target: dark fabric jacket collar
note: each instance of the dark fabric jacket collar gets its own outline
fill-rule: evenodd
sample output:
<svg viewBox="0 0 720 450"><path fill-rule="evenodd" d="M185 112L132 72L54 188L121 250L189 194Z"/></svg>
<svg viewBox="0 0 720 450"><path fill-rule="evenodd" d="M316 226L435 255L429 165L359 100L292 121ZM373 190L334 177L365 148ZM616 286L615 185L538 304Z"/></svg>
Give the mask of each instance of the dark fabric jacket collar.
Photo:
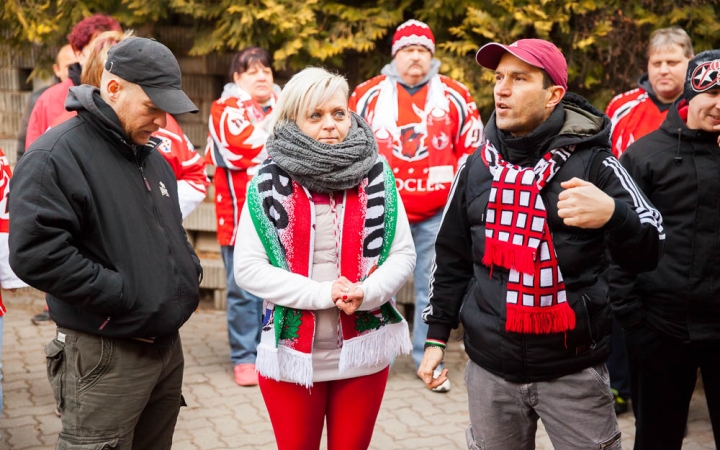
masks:
<svg viewBox="0 0 720 450"><path fill-rule="evenodd" d="M660 100L657 96L652 87L649 81L649 75L645 72L638 80L638 87L646 92L650 98L660 111L664 111L669 109L673 103L665 103Z"/></svg>
<svg viewBox="0 0 720 450"><path fill-rule="evenodd" d="M495 111L491 116L485 129L485 134L487 138L501 153L508 162L525 167L534 166L543 155L552 149L573 144L585 144L601 146L607 146L609 141L611 126L608 118L583 98L575 94L567 93L560 105L558 105L545 122L539 125L532 133L519 137L515 137L497 128L495 120Z"/></svg>
<svg viewBox="0 0 720 450"><path fill-rule="evenodd" d="M82 68L79 63L74 63L68 67L68 76L73 82L74 86L78 86L82 84L81 79Z"/></svg>
<svg viewBox="0 0 720 450"><path fill-rule="evenodd" d="M125 131L121 128L119 119L113 109L101 98L99 89L89 85L71 87L64 107L69 111L77 111L78 115L97 129L99 133L111 141L119 144L114 147L128 159L140 163L152 152L160 141L152 137L148 144L144 145L132 144Z"/></svg>

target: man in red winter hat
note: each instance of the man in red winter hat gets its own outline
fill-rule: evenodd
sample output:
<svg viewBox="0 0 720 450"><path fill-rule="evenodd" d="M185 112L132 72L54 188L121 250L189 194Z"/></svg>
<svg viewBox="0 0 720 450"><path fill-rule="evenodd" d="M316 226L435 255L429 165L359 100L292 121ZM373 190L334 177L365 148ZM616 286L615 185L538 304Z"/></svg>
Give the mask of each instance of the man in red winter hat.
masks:
<svg viewBox="0 0 720 450"><path fill-rule="evenodd" d="M351 96L349 107L367 120L374 131L380 152L386 157L394 172L398 189L408 214L417 255L417 261L414 273L415 309L413 324L413 359L417 370L422 358L428 327L422 320L421 313L428 305L429 281L434 254L434 241L455 174L464 161L482 142L483 127L475 103L465 85L439 74L440 61L433 58L435 51L435 38L427 24L414 20L408 20L396 29L392 43L392 61L382 69L381 74L358 86ZM437 392L448 392L451 383L447 381L433 390Z"/></svg>

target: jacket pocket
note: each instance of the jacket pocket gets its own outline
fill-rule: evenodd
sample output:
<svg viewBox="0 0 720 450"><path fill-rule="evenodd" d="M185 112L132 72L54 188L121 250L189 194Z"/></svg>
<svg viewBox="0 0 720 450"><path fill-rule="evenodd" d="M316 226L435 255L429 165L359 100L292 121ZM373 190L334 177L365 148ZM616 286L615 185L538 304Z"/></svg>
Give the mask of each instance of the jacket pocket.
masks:
<svg viewBox="0 0 720 450"><path fill-rule="evenodd" d="M76 436L61 432L56 446L56 450L110 450L118 448L119 437L115 434L106 436Z"/></svg>
<svg viewBox="0 0 720 450"><path fill-rule="evenodd" d="M46 361L46 365L48 380L52 389L55 402L59 410L62 411L64 406L63 401L63 395L65 372L65 348L64 343L54 339L45 346Z"/></svg>

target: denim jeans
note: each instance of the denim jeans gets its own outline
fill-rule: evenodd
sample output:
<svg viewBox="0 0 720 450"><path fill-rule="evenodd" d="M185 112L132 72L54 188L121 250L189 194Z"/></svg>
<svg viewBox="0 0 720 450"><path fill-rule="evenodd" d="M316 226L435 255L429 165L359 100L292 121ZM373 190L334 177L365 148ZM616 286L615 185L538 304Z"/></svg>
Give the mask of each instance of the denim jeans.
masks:
<svg viewBox="0 0 720 450"><path fill-rule="evenodd" d="M538 418L542 420L554 450L600 449L611 450L622 450L620 431L612 403L613 398L609 384L609 376L605 365L601 364L552 380L529 383L512 383L487 371L470 360L467 364L465 378L468 394L470 425L465 433L469 450L530 450L536 448L535 443Z"/></svg>
<svg viewBox="0 0 720 450"><path fill-rule="evenodd" d="M255 363L258 346L260 339L263 309L263 300L240 288L237 284L234 277L234 246L222 246L221 250L226 272L227 282L226 286L227 298L227 312L228 334L231 359L234 365L245 363Z"/></svg>
<svg viewBox="0 0 720 450"><path fill-rule="evenodd" d="M430 218L420 222L410 224L411 231L417 256L414 272L414 282L415 304L413 331L413 360L418 369L424 353L424 345L427 336L428 326L422 319L421 314L428 304L429 286L429 280L435 255L435 240L442 218L442 210Z"/></svg>

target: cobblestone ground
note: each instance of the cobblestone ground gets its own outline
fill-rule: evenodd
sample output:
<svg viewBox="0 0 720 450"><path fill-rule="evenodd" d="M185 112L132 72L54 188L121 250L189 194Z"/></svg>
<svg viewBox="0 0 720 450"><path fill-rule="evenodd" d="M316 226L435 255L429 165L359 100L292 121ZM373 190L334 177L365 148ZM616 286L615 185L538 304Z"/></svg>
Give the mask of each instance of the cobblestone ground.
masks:
<svg viewBox="0 0 720 450"><path fill-rule="evenodd" d="M275 449L270 423L258 387L242 388L234 384L228 352L224 312L202 310L193 315L181 331L186 361L186 367L183 391L189 406L181 410L174 438L174 449ZM33 326L30 317L44 306L44 302L37 292L25 290L14 294L3 293L9 312L5 317L3 355L4 410L0 422L0 450L16 449L48 450L54 448L61 421L54 415L53 397L46 378L43 347L54 336L54 326ZM457 344L452 344L448 352L447 365L454 388L447 394L433 393L425 389L416 377L409 357L398 358L393 367L371 445L371 449L465 449L464 430L468 423L467 400L463 379L465 356ZM692 402L687 437L683 448L688 450L715 449L702 390L697 391ZM632 449L635 422L631 414L624 414L620 421L623 437L623 448ZM549 450L553 447L541 426L538 432L538 450Z"/></svg>

